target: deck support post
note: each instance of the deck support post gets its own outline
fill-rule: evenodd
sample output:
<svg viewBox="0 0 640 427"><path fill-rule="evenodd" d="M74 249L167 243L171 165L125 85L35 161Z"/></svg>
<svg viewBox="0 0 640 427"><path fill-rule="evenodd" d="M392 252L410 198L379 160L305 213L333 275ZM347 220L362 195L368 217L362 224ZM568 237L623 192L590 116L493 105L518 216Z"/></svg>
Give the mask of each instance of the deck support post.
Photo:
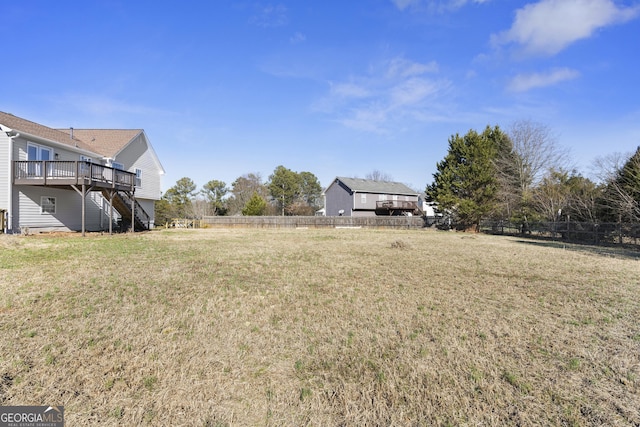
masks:
<svg viewBox="0 0 640 427"><path fill-rule="evenodd" d="M82 224L81 228L82 228L81 232L83 237L85 236L85 224L86 202L86 195L92 190L93 186L88 187L84 182L79 189L76 185L71 185L74 190L79 193L82 199L81 209L82 213L82 219L81 217Z"/></svg>
<svg viewBox="0 0 640 427"><path fill-rule="evenodd" d="M109 235L113 235L113 199L117 192L118 191L114 189L110 189L108 190L104 190L103 192L103 196L108 194L109 208Z"/></svg>
<svg viewBox="0 0 640 427"><path fill-rule="evenodd" d="M134 193L136 192L132 192L131 195L131 232L134 233L135 231L135 195Z"/></svg>

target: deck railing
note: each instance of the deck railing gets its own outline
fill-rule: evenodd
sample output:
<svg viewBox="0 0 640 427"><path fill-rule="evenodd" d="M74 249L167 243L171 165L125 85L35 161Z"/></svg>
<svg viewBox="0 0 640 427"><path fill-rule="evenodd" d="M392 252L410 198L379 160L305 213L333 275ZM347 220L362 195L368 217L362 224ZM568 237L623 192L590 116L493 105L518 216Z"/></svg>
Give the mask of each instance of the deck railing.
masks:
<svg viewBox="0 0 640 427"><path fill-rule="evenodd" d="M386 200L382 201L376 201L376 209L379 210L407 210L405 211L416 210L418 207L416 201L391 200Z"/></svg>
<svg viewBox="0 0 640 427"><path fill-rule="evenodd" d="M46 185L57 185L80 184L85 183L121 189L134 189L136 174L90 162L82 161L14 161L14 183L19 184Z"/></svg>

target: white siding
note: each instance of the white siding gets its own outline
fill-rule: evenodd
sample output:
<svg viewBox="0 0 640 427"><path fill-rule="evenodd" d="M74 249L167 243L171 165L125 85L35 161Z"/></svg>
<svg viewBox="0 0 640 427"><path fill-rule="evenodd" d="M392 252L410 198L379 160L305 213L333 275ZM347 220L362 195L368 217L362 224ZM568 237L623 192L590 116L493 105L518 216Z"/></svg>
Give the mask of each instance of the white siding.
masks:
<svg viewBox="0 0 640 427"><path fill-rule="evenodd" d="M155 217L154 218L155 213L154 208L155 202L154 200L142 199L137 199L140 204L145 211L149 215L151 220L150 227L153 228Z"/></svg>
<svg viewBox="0 0 640 427"><path fill-rule="evenodd" d="M123 164L126 170L135 173L137 168L142 171L141 182L141 186L135 189L135 197L152 220L152 224L155 217L155 213L154 209L155 201L160 199L161 195L161 180L162 172L158 164L150 146L144 134L140 134L121 152L117 156L115 160Z"/></svg>
<svg viewBox="0 0 640 427"><path fill-rule="evenodd" d="M20 208L18 215L14 215L14 232L26 227L33 229L55 229L80 231L82 224L82 198L75 190L64 190L47 187L18 186L17 199ZM108 223L104 226L100 206L97 202L100 198L98 194L89 194L86 198L86 204L85 227L87 231L97 231L108 227ZM42 214L40 204L42 196L56 197L56 214Z"/></svg>
<svg viewBox="0 0 640 427"><path fill-rule="evenodd" d="M9 197L11 186L11 157L10 153L11 141L4 132L0 132L0 210L8 210L9 206Z"/></svg>
<svg viewBox="0 0 640 427"><path fill-rule="evenodd" d="M141 199L159 200L161 195L161 171L155 160L154 156L151 151L149 144L143 134L141 134L136 138L121 152L117 156L115 160L123 164L126 170L130 172L135 172L137 168L142 170L142 186L136 189L136 198Z"/></svg>

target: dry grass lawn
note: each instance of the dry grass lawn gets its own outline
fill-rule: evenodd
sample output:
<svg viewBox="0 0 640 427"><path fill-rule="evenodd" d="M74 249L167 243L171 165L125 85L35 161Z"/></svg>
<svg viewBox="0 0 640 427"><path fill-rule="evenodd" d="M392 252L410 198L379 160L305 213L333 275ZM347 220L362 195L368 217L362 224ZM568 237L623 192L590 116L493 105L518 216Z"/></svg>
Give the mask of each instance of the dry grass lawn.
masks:
<svg viewBox="0 0 640 427"><path fill-rule="evenodd" d="M171 230L132 235L100 236L0 236L0 405L64 405L67 425L299 426L368 425L640 425L640 258L637 253L612 252L505 237L429 231L339 230Z"/></svg>

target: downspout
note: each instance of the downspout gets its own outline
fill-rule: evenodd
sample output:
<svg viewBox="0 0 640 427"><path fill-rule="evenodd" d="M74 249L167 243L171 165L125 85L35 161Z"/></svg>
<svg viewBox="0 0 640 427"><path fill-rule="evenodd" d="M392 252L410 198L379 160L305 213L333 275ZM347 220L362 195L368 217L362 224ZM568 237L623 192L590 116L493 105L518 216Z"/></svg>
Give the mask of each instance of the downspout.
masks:
<svg viewBox="0 0 640 427"><path fill-rule="evenodd" d="M356 205L357 191L353 191L353 196L352 201L353 199L353 205L352 207L350 216L352 217L355 215L353 215L356 208Z"/></svg>
<svg viewBox="0 0 640 427"><path fill-rule="evenodd" d="M6 132L9 137L9 142L8 146L9 152L9 172L10 179L8 179L8 211L6 228L6 232L13 234L13 189L14 169L13 165L14 157L14 138L20 137L20 133L14 133L14 131Z"/></svg>

